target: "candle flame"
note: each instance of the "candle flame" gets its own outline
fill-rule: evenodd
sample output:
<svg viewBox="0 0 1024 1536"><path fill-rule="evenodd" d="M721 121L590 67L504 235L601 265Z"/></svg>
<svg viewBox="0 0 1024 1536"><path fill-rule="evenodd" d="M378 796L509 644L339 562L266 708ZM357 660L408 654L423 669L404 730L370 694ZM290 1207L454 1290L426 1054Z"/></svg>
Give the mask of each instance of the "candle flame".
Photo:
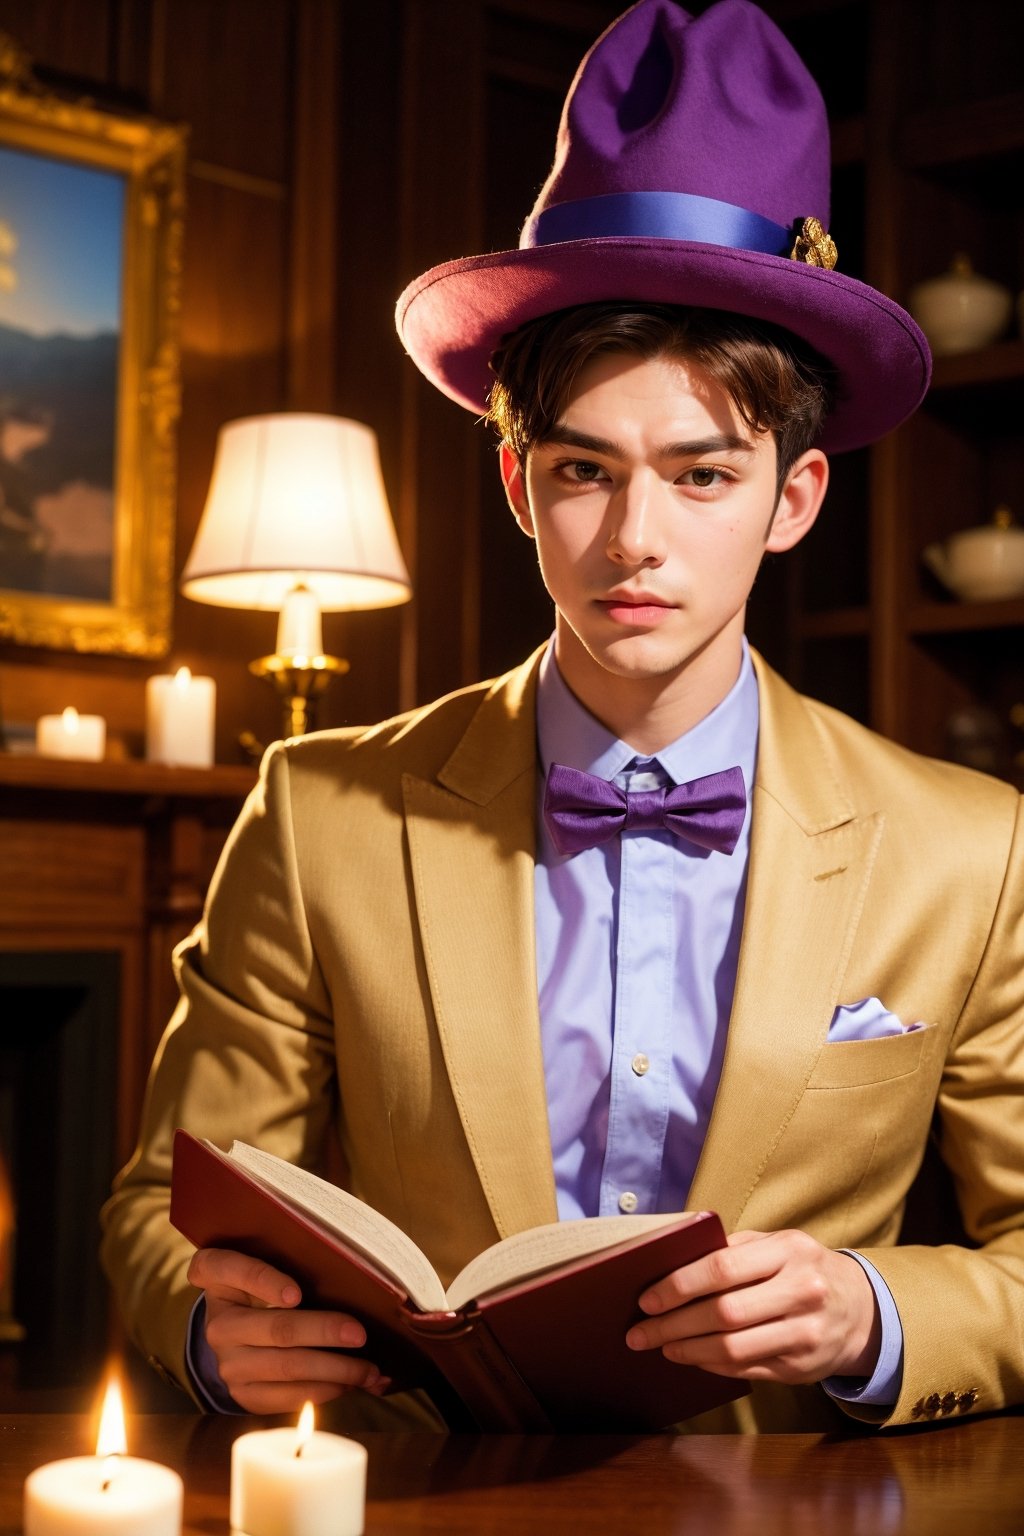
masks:
<svg viewBox="0 0 1024 1536"><path fill-rule="evenodd" d="M187 689L191 681L192 675L189 666L180 666L174 674L174 686L182 690Z"/></svg>
<svg viewBox="0 0 1024 1536"><path fill-rule="evenodd" d="M301 1411L298 1423L298 1437L295 1455L299 1457L308 1444L312 1436L315 1426L314 1409L311 1401L306 1401Z"/></svg>
<svg viewBox="0 0 1024 1536"><path fill-rule="evenodd" d="M116 1378L112 1378L106 1387L100 1419L96 1451L97 1457L110 1458L125 1454L126 1450L126 1436L123 1406L119 1384ZM109 1462L105 1475L109 1476Z"/></svg>
<svg viewBox="0 0 1024 1536"><path fill-rule="evenodd" d="M63 730L69 734L78 734L80 727L80 717L76 707L70 706L63 710L62 714Z"/></svg>

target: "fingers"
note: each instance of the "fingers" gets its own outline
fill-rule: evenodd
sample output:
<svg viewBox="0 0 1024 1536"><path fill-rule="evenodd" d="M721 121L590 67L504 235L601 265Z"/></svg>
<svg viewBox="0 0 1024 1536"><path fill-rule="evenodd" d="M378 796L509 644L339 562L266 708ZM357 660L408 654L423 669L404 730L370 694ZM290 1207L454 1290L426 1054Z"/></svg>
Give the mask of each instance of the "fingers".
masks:
<svg viewBox="0 0 1024 1536"><path fill-rule="evenodd" d="M296 1307L301 1299L300 1289L291 1278L264 1261L231 1250L215 1249L199 1249L192 1258L187 1274L190 1285L205 1291L208 1297L250 1306Z"/></svg>
<svg viewBox="0 0 1024 1536"><path fill-rule="evenodd" d="M301 1406L309 1394L309 1387L316 1387L316 1400L323 1401L359 1388L373 1392L383 1391L387 1383L373 1364L355 1356L334 1354L321 1350L250 1350L225 1354L220 1364L220 1375L231 1394L241 1406L248 1407L257 1399L289 1397L289 1405Z"/></svg>
<svg viewBox="0 0 1024 1536"><path fill-rule="evenodd" d="M871 1374L880 1341L874 1292L861 1266L853 1259L825 1248L805 1233L789 1231L771 1234L743 1233L726 1248L671 1273L641 1297L640 1304L649 1316L629 1330L625 1340L632 1349L660 1348L668 1359L739 1377L793 1382L816 1381L833 1374Z"/></svg>
<svg viewBox="0 0 1024 1536"><path fill-rule="evenodd" d="M354 1316L323 1310L300 1310L301 1291L292 1279L269 1263L230 1250L199 1249L187 1270L190 1283L206 1295L205 1335L221 1377L233 1399L248 1413L278 1413L298 1410L307 1399L318 1405L357 1388L381 1395L391 1386L372 1362L344 1352L365 1346L366 1330Z"/></svg>
<svg viewBox="0 0 1024 1536"><path fill-rule="evenodd" d="M805 1233L750 1234L736 1234L726 1248L718 1250L675 1271L647 1290L639 1299L640 1310L654 1316L687 1304L703 1296L716 1295L767 1277L778 1270L786 1260L788 1240L803 1239L817 1247Z"/></svg>
<svg viewBox="0 0 1024 1536"><path fill-rule="evenodd" d="M245 1412L251 1414L292 1414L298 1412L307 1401L318 1407L342 1395L343 1389L335 1385L314 1381L296 1381L288 1383L267 1382L251 1383L231 1389L232 1397Z"/></svg>
<svg viewBox="0 0 1024 1536"><path fill-rule="evenodd" d="M217 1308L208 1308L206 1331L207 1341L217 1354L244 1348L285 1351L298 1350L328 1350L361 1348L366 1342L365 1328L355 1319L345 1314L323 1311L256 1309L234 1303Z"/></svg>

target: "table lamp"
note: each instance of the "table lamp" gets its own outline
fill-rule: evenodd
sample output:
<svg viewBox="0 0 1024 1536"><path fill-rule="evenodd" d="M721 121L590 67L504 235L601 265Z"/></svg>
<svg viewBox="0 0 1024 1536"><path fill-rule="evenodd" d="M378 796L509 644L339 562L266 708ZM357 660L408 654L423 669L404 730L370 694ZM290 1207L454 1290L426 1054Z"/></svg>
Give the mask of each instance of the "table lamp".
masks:
<svg viewBox="0 0 1024 1536"><path fill-rule="evenodd" d="M280 611L275 653L250 663L250 671L269 680L284 700L284 735L302 735L314 727L315 704L333 677L348 671L348 661L323 654L320 612L386 607L407 601L412 593L385 495L375 432L357 421L320 414L284 413L239 419L221 426L209 491L198 531L181 579L181 592L191 599L224 606Z"/></svg>

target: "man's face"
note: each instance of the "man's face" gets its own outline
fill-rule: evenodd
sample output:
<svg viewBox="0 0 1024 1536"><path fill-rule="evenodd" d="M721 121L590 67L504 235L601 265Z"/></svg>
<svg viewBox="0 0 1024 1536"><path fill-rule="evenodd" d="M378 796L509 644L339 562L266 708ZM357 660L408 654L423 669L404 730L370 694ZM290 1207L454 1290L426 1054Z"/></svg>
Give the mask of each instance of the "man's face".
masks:
<svg viewBox="0 0 1024 1536"><path fill-rule="evenodd" d="M646 361L630 355L606 355L583 369L551 437L530 450L523 471L504 449L503 468L510 501L522 528L536 540L543 578L557 609L557 655L565 679L585 704L609 723L607 710L595 703L635 685L646 697L664 702L665 690L688 695L705 713L729 690L737 675L746 601L765 550L789 548L813 522L827 478L823 456L813 451L797 462L776 505L776 447L772 434L752 434L725 392L699 366L664 354Z"/></svg>

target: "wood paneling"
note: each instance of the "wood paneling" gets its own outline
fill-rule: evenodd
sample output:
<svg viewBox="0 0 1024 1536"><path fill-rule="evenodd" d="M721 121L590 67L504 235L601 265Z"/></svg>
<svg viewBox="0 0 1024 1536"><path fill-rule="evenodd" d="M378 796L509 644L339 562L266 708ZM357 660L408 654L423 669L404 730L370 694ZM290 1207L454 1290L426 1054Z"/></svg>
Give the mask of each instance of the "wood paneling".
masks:
<svg viewBox="0 0 1024 1536"><path fill-rule="evenodd" d="M292 122L297 109L292 69L294 32L301 6L288 0L166 0L155 11L162 37L156 41L163 67L152 83L152 108L160 114L190 123L192 157L202 162L286 184L291 174L289 151Z"/></svg>

